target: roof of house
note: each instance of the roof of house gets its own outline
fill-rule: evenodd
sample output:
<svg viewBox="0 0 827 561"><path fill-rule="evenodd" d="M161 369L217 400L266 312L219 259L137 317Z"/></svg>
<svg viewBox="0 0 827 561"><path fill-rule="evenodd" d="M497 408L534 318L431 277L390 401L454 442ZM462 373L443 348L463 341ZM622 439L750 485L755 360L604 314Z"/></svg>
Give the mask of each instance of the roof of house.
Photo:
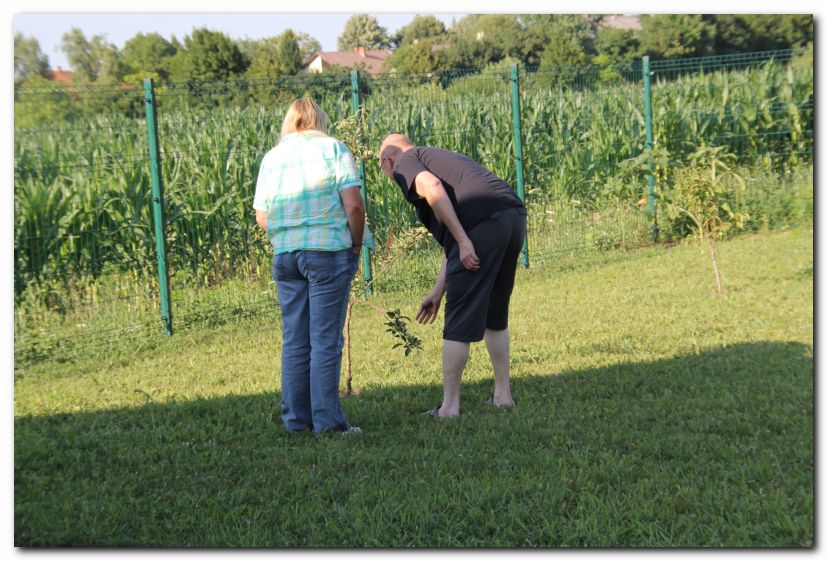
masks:
<svg viewBox="0 0 827 561"><path fill-rule="evenodd" d="M638 16L625 14L610 14L604 16L600 23L600 27L606 27L624 30L641 30L641 25Z"/></svg>
<svg viewBox="0 0 827 561"><path fill-rule="evenodd" d="M391 51L387 50L375 50L355 49L351 51L319 52L313 59L321 58L323 68L337 65L348 68L354 68L360 65L364 65L369 73L373 75L378 74L385 60L391 55Z"/></svg>
<svg viewBox="0 0 827 561"><path fill-rule="evenodd" d="M73 71L63 70L60 66L56 66L58 67L52 71L52 81L58 81L67 83L71 83L72 79Z"/></svg>

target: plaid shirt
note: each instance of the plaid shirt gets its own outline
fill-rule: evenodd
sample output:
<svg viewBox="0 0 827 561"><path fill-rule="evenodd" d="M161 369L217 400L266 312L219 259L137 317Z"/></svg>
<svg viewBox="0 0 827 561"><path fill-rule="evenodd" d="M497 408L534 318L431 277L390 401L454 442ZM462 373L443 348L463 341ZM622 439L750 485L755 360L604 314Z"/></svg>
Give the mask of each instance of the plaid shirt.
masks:
<svg viewBox="0 0 827 561"><path fill-rule="evenodd" d="M352 247L352 240L340 192L349 188L359 187L360 183L353 156L343 143L318 131L309 130L289 134L264 156L259 170L253 206L255 210L267 212L267 234L276 254L305 249L336 251ZM366 224L364 236L364 243L373 250L374 244Z"/></svg>

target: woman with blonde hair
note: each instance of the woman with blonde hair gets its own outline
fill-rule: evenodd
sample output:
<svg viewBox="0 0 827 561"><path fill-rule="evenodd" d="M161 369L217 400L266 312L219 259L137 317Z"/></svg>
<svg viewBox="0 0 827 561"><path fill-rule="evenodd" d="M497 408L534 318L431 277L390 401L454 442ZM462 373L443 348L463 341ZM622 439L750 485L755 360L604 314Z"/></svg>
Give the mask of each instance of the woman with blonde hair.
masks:
<svg viewBox="0 0 827 561"><path fill-rule="evenodd" d="M292 102L284 119L279 143L264 156L259 170L253 206L259 226L265 231L274 251L272 276L276 282L282 319L281 416L286 430L296 432L311 429L317 434L328 431L360 432L348 423L339 403L339 387L343 342L342 334L352 279L358 268L363 244L373 248L373 243L365 223L366 213L360 190L360 182L353 156L344 144L326 134L328 116L312 99L303 98Z"/></svg>

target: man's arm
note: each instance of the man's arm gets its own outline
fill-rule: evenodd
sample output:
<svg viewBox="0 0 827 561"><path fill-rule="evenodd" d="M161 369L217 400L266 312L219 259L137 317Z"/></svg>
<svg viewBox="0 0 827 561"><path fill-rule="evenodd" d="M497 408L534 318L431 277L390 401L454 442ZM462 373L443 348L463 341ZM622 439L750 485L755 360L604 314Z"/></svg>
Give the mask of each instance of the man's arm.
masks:
<svg viewBox="0 0 827 561"><path fill-rule="evenodd" d="M431 323L436 319L442 298L446 290L446 275L447 259L443 254L441 266L434 288L423 300L416 316L416 320L420 323L424 324Z"/></svg>
<svg viewBox="0 0 827 561"><path fill-rule="evenodd" d="M460 260L465 268L474 271L479 270L479 260L475 252L473 244L462 226L440 179L428 171L422 171L415 178L415 188L418 196L425 199L441 222L445 225L458 245L459 249Z"/></svg>

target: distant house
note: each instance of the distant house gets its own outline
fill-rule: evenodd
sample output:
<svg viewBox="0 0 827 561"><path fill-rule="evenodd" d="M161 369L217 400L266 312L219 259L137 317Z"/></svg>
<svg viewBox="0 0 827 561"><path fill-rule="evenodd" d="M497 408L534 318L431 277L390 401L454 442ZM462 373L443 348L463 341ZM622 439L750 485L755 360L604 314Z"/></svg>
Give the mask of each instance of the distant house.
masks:
<svg viewBox="0 0 827 561"><path fill-rule="evenodd" d="M350 51L322 52L316 54L310 62L306 65L305 70L312 72L322 72L327 68L334 66L339 66L347 68L356 68L362 66L372 75L377 75L380 71L386 59L391 55L391 51L387 50L367 50L363 47L357 47Z"/></svg>
<svg viewBox="0 0 827 561"><path fill-rule="evenodd" d="M72 71L64 70L60 66L56 66L58 67L52 71L52 80L55 81L64 83L71 84L72 80L73 73Z"/></svg>
<svg viewBox="0 0 827 561"><path fill-rule="evenodd" d="M610 14L603 16L602 20L600 21L599 26L603 28L613 28L623 30L628 30L639 31L641 27L640 21L637 15L621 14Z"/></svg>

